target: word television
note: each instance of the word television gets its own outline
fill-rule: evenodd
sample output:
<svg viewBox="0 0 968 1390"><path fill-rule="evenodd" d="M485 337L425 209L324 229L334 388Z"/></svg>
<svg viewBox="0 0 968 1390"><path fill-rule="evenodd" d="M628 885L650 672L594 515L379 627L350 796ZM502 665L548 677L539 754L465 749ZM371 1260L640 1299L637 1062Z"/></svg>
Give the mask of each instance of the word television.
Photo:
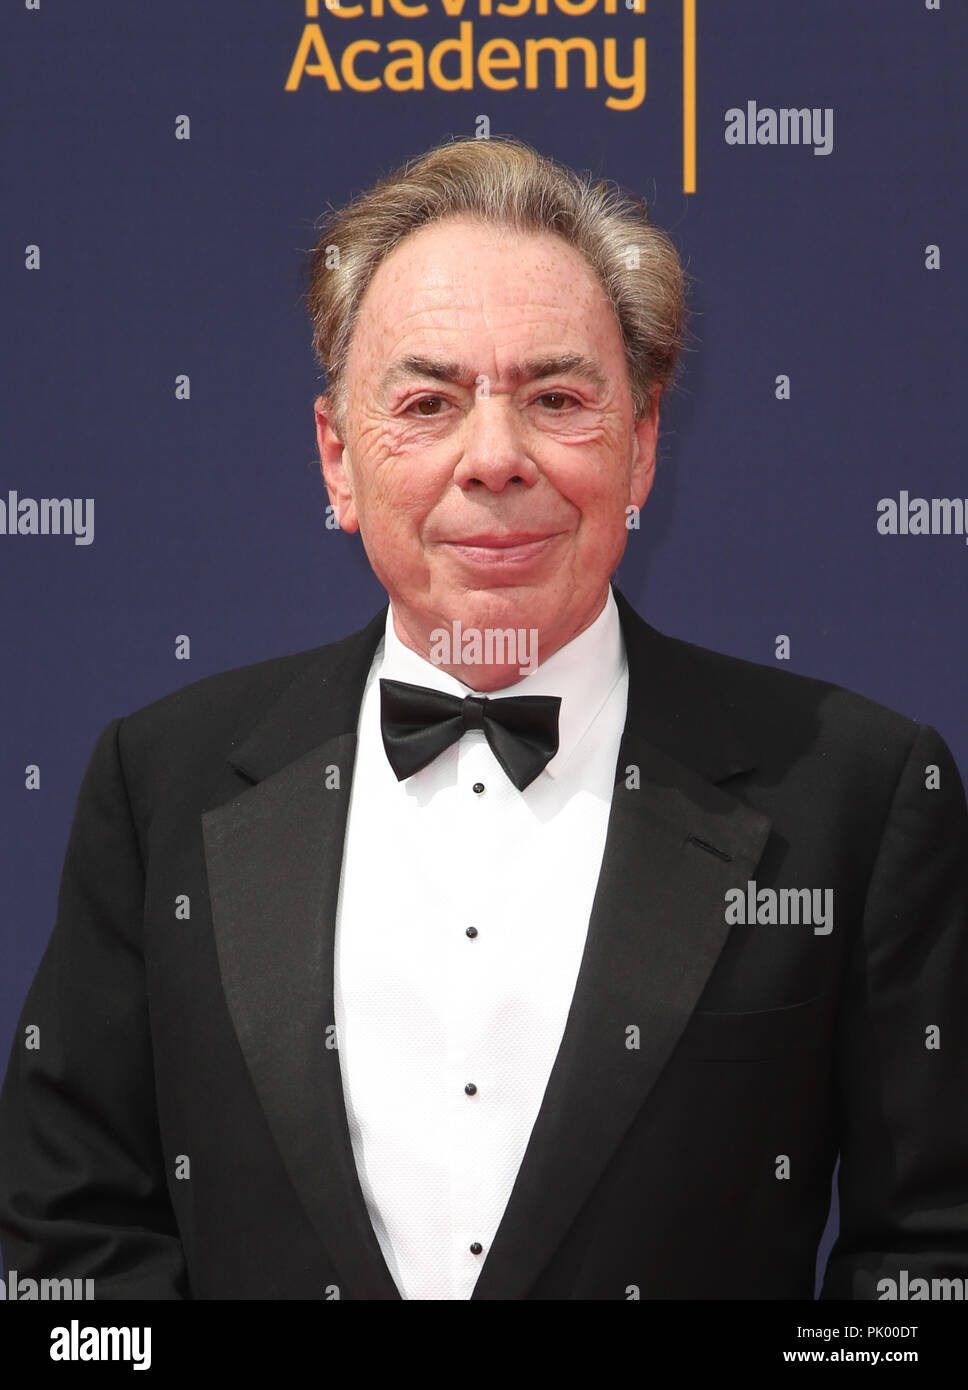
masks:
<svg viewBox="0 0 968 1390"><path fill-rule="evenodd" d="M470 91L481 88L497 92L539 88L605 90L604 106L615 111L631 111L642 105L646 94L646 39L633 31L643 17L646 0L550 0L550 11L566 19L597 9L607 15L617 15L615 37L593 38L572 31L517 38L491 35L491 25L463 16L472 9L467 0L440 0L434 14L458 20L453 34L435 41L395 33L383 43L371 36L375 21L385 20L387 8L396 21L419 21L431 13L430 5L371 0L366 4L341 4L326 8L328 24L305 23L284 85L287 92L299 90L308 79L321 79L329 91L374 92L384 88L397 92L424 92L428 87L447 92ZM526 18L532 28L534 16L549 15L549 0L519 0L514 5L477 0L473 7L478 16L507 19ZM363 17L367 22L367 37L355 37L351 22Z"/></svg>

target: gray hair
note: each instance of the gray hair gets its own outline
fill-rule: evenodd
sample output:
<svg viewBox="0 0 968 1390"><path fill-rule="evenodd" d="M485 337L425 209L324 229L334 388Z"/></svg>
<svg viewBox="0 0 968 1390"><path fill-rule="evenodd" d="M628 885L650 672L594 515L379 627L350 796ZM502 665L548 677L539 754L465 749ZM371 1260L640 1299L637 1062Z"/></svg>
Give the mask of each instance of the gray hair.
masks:
<svg viewBox="0 0 968 1390"><path fill-rule="evenodd" d="M319 238L308 256L306 306L312 325L314 351L327 379L328 399L338 437L345 438L345 369L351 336L364 293L380 264L404 238L421 228L450 216L469 216L523 233L550 233L560 236L585 258L613 306L623 340L636 421L649 411L656 394L671 385L685 340L685 274L670 238L652 223L644 204L613 183L580 175L512 137L489 140L470 138L446 142L409 161L340 208L324 213L314 226Z"/></svg>

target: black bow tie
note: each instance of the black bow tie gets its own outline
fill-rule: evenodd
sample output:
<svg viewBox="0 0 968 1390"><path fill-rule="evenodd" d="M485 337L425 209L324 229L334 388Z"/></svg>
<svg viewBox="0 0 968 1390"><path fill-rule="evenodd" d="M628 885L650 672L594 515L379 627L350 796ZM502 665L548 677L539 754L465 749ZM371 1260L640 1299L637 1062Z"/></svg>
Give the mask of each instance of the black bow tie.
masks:
<svg viewBox="0 0 968 1390"><path fill-rule="evenodd" d="M447 748L459 740L466 730L482 729L497 760L517 788L523 791L542 771L558 749L558 714L562 698L555 696L514 696L495 699L474 694L461 698L433 689L381 678L381 726L385 753L399 781L422 769Z"/></svg>

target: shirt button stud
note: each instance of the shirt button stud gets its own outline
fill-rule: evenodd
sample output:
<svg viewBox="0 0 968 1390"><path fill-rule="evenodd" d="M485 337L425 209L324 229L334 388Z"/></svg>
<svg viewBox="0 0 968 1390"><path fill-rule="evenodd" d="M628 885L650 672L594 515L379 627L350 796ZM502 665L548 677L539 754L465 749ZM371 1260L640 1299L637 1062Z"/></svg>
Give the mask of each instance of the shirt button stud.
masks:
<svg viewBox="0 0 968 1390"><path fill-rule="evenodd" d="M469 1248L471 1253L475 1255L482 1253L483 1247L480 1242L474 1241Z"/></svg>
<svg viewBox="0 0 968 1390"><path fill-rule="evenodd" d="M482 782L477 782L473 784L472 789L474 793L478 795L482 794L485 790L485 786Z"/></svg>
<svg viewBox="0 0 968 1390"><path fill-rule="evenodd" d="M478 929L473 926L468 926L465 932L466 936L472 939L478 936Z"/></svg>
<svg viewBox="0 0 968 1390"><path fill-rule="evenodd" d="M469 1096L476 1094L477 1088L475 1083L469 1082L464 1086L465 1093Z"/></svg>

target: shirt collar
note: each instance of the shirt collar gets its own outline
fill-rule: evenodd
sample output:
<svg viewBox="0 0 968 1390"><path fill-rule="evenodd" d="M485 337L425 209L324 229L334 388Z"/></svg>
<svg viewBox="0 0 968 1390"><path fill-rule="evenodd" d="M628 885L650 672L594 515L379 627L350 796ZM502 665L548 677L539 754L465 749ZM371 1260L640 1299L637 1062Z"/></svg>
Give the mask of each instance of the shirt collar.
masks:
<svg viewBox="0 0 968 1390"><path fill-rule="evenodd" d="M538 666L535 671L512 686L489 692L478 692L407 647L397 635L393 623L392 604L388 610L381 653L377 657L376 677L403 681L436 689L462 697L471 693L485 693L495 698L523 695L560 695L558 751L544 769L553 777L558 776L626 670L626 655L617 606L610 586L603 610L591 625Z"/></svg>

